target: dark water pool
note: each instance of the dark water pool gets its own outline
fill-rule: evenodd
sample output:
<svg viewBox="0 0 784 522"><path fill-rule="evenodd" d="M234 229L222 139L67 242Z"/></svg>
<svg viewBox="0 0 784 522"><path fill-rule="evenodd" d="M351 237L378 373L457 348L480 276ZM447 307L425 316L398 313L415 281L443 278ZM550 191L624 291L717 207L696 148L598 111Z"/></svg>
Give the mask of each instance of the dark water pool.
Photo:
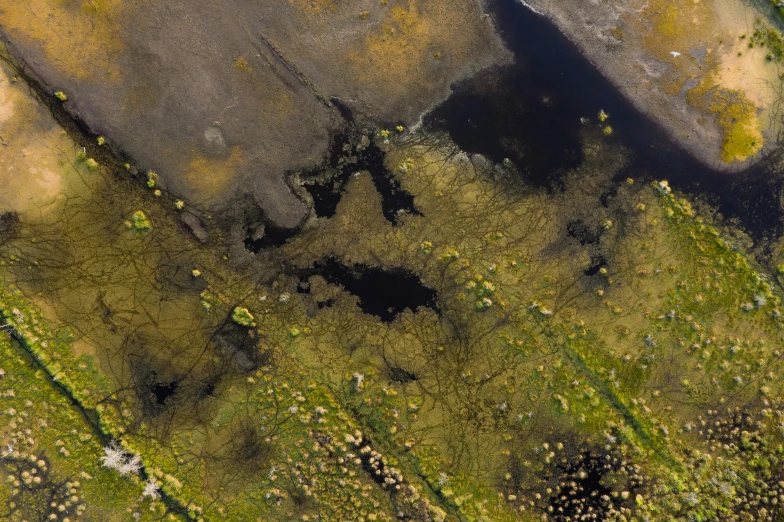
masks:
<svg viewBox="0 0 784 522"><path fill-rule="evenodd" d="M328 283L341 286L348 292L357 297L359 306L363 312L376 316L385 322L391 322L402 312L407 309L414 311L421 307L428 308L438 311L436 291L424 285L416 275L402 268L385 268L360 264L347 265L335 258L330 257L317 262L310 268L296 270L301 282L299 289L300 293L310 293L308 278L314 275L321 275Z"/></svg>
<svg viewBox="0 0 784 522"><path fill-rule="evenodd" d="M397 224L400 212L405 212L415 215L422 215L414 203L414 196L402 188L400 181L385 167L385 154L372 139L364 148L356 146L359 140L357 130L350 129L333 137L325 163L310 173L305 173L305 188L313 198L314 210L318 217L331 217L335 214L337 207L343 196L344 190L352 174L362 171L368 171L381 198L382 213L390 223ZM328 174L319 180L318 174Z"/></svg>
<svg viewBox="0 0 784 522"><path fill-rule="evenodd" d="M508 47L515 55L515 64L483 72L454 86L452 95L425 118L425 128L429 130L445 130L464 151L484 154L497 163L507 158L513 161L528 182L557 191L561 174L581 163L579 135L582 125L580 118L588 118L595 122L598 111L603 110L611 115L614 137L632 151L632 163L617 176L621 179L632 177L642 180L668 179L672 187L694 196L701 196L716 207L726 218L737 220L744 230L756 239L780 235L783 231L780 204L781 178L772 172L765 160L743 172L729 174L717 172L696 160L670 139L664 130L632 106L549 20L535 13L516 0L494 0L493 14Z"/></svg>

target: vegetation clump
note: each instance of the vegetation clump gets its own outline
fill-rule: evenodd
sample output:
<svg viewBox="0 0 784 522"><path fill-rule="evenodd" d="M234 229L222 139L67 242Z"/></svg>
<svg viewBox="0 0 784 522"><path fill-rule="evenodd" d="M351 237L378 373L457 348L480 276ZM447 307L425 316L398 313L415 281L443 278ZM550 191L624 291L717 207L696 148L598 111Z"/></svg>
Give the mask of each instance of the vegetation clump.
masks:
<svg viewBox="0 0 784 522"><path fill-rule="evenodd" d="M766 57L769 61L773 61L780 64L784 59L784 38L780 32L775 29L767 27L763 27L759 23L760 27L754 31L750 39L750 47L755 45L765 47L768 51Z"/></svg>
<svg viewBox="0 0 784 522"><path fill-rule="evenodd" d="M126 222L126 226L136 233L140 233L147 232L152 229L152 222L143 211L137 209L132 215L130 220Z"/></svg>
<svg viewBox="0 0 784 522"><path fill-rule="evenodd" d="M384 172L413 196L422 212L385 220L381 196L370 176L348 176L334 214L310 222L284 244L249 255L243 245L247 223L201 244L182 225L176 208L123 177L81 176L76 164L63 167L81 186L48 215L20 213L18 229L0 247L0 467L11 480L0 485L0 502L21 519L38 520L56 510L76 519L288 520L616 520L776 520L781 514L781 338L780 288L710 217L665 181L647 184L622 181L629 162L622 147L597 131L584 133L585 158L551 191L535 190L513 175L515 166L472 161L444 136L404 132L385 146ZM153 228L141 205L156 219L154 235L115 234L118 221L139 234ZM347 146L345 165L357 151Z"/></svg>
<svg viewBox="0 0 784 522"><path fill-rule="evenodd" d="M698 86L687 93L687 98L694 106L702 108L714 115L723 133L724 138L721 156L722 161L729 163L737 161L742 161L755 154L762 148L764 140L759 128L760 123L757 117L757 110L755 106L742 91L728 89L714 85L713 81L709 78L703 80Z"/></svg>
<svg viewBox="0 0 784 522"><path fill-rule="evenodd" d="M249 311L247 308L238 306L233 309L232 314L232 320L239 325L248 327L253 326L255 318Z"/></svg>
<svg viewBox="0 0 784 522"><path fill-rule="evenodd" d="M159 177L156 173L152 171L148 171L147 174L147 178L146 185L150 188L154 188L159 178Z"/></svg>

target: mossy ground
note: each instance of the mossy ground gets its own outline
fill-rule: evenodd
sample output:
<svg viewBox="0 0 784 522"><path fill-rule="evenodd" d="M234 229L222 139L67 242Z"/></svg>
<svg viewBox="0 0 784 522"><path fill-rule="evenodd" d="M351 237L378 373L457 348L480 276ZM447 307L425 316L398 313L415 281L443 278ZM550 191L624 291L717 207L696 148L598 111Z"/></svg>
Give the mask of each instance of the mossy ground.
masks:
<svg viewBox="0 0 784 522"><path fill-rule="evenodd" d="M57 173L66 182L48 212L20 211L16 227L0 229L0 313L14 339L0 338L0 402L8 424L0 433L22 458L34 453L60 483L88 473L58 521L80 506L84 520L114 520L134 515L205 520L394 520L400 513L412 520L565 520L592 511L609 520L775 520L781 497L781 326L779 292L772 279L664 183L648 185L613 180L628 163L625 151L597 125L585 126L584 162L564 178L563 190L550 193L527 186L515 170L466 156L444 136L398 133L383 144L388 169L414 197L419 214L400 213L396 226L384 217L379 194L367 172L353 175L333 218L315 219L285 245L251 254L227 243L229 234L205 214L212 240L200 244L181 223L171 201L122 169L89 169L81 150L66 141ZM318 276L310 276L308 294L298 272L329 256L350 264L405 269L439 294L434 307L403 311L391 322L362 312L356 296ZM142 498L142 475L124 476L101 466L102 448L114 439L140 458L146 474L158 482L163 499ZM1 487L0 496L20 520L48 508L11 481ZM140 235L123 224L138 210L153 224ZM17 454L0 458L4 471L13 475Z"/></svg>
<svg viewBox="0 0 784 522"><path fill-rule="evenodd" d="M0 463L3 479L0 490L3 518L10 521L33 520L48 520L51 513L57 514L58 519L83 520L83 508L88 518L115 521L134 515L139 520L159 520L163 512L162 506L142 497L143 486L140 480L125 480L115 473L101 467L100 462L103 450L100 438L78 410L72 406L64 395L54 387L21 346L4 335L0 343L0 367L4 373L0 384L3 424L0 434L3 445L3 459ZM84 371L88 362L81 362L75 370ZM50 504L49 497L57 502L53 508Z"/></svg>

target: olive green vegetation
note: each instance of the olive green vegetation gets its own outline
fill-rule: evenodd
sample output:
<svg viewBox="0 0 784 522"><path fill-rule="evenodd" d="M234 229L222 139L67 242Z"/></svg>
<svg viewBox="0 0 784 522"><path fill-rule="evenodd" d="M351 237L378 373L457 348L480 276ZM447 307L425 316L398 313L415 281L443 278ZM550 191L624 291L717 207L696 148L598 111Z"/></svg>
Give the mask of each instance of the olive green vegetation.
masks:
<svg viewBox="0 0 784 522"><path fill-rule="evenodd" d="M9 520L125 520L131 513L137 520L159 520L164 506L143 497L143 485L139 479L125 480L115 473L101 467L102 433L96 430L92 420L85 418L84 412L71 403L62 389L50 379L33 354L27 351L25 344L3 337L0 341L0 402L2 406L0 436L3 440L0 464L2 474L0 519ZM39 324L27 324L28 317L17 308L13 317L24 337L31 339L44 332ZM54 339L48 342L43 341L40 349L58 359L57 354L69 351L67 341ZM88 359L74 360L80 373L96 372ZM49 359L47 367L55 368L57 363ZM6 305L14 302L12 298L4 300ZM92 379L88 378L81 382L91 383Z"/></svg>
<svg viewBox="0 0 784 522"><path fill-rule="evenodd" d="M763 27L759 22L757 27L749 40L749 47L759 46L764 47L768 50L765 58L769 61L781 62L784 58L784 39L779 31L768 27Z"/></svg>
<svg viewBox="0 0 784 522"><path fill-rule="evenodd" d="M768 0L768 1L772 6L776 8L776 10L780 15L784 17L784 5L778 0Z"/></svg>
<svg viewBox="0 0 784 522"><path fill-rule="evenodd" d="M20 224L0 245L0 312L6 321L0 364L0 402L9 422L0 435L14 450L0 460L6 476L0 494L12 520L37 520L50 509L41 500L45 491L59 499L53 520L120 520L131 516L202 520L394 520L400 513L414 520L563 520L597 512L602 520L775 520L782 491L781 326L778 290L726 235L662 182L651 185L611 180L626 163L625 153L598 124L585 126L583 165L564 176L564 190L555 194L524 185L512 167L496 166L461 153L445 136L397 133L381 143L389 170L414 197L420 215L399 213L397 226L384 219L379 195L368 173L352 175L334 217L314 220L285 245L250 255L205 215L212 239L201 245L181 224L173 202L151 196L155 178L134 181L124 169L91 168L75 149L61 173L82 184L44 212L19 215ZM358 298L315 274L301 280L296 274L327 256L345 263L405 269L438 293L436 307L403 311L391 323L362 312ZM127 459L140 456L138 472L103 466L114 447Z"/></svg>
<svg viewBox="0 0 784 522"><path fill-rule="evenodd" d="M62 162L63 171L84 184L73 196L53 205L43 220L22 220L20 236L5 244L1 262L8 281L14 279L27 296L68 327L67 342L54 345L55 334L37 331L23 344L42 361L61 391L90 413L105 441L119 441L130 455L139 455L146 474L157 482L162 498L148 502L165 504L177 516L211 519L285 520L316 513L328 519L345 520L364 512L369 519L385 520L402 509L439 510L420 494L421 480L400 477L396 462L368 446L356 421L344 412L329 391L312 382L283 349L299 333L293 326L276 338L261 330L235 330L231 325L248 328L259 315L248 306L230 305L230 296L258 304L259 291L242 272L231 272L220 250L203 249L179 227L167 204L134 187L124 171L121 178L105 170L87 174L88 167L74 152L74 160ZM35 312L17 300L10 286L2 307L10 320L9 331L24 333ZM176 394L167 400L154 395L157 386L176 386ZM96 361L103 371L95 374L82 370L82 358ZM83 514L103 521L101 500ZM277 321L289 312L284 295L278 296ZM380 465L381 487L362 467ZM123 226L125 216L132 215L131 226ZM97 457L89 459L93 468L100 462ZM393 509L390 496L402 505ZM133 473L127 480L139 482Z"/></svg>
<svg viewBox="0 0 784 522"><path fill-rule="evenodd" d="M608 211L596 204L600 193L611 188L612 153L590 144L586 164L569 178L565 195L553 199L535 193L510 197L514 175L499 169L484 173L456 150L424 142L391 151L390 164L413 163L403 177L404 186L415 194L425 218L410 216L399 229L372 219L372 187L355 180L356 199L348 201L333 223L293 240L286 248L293 259L310 263L313 248L360 263L376 259L390 266L407 266L441 293L442 318L404 317L396 327L373 325L364 337L328 342L310 335L313 346L302 355L318 349L318 361L336 359L335 369L353 366L381 382L390 381L390 366L402 366L418 378L404 387L407 395L417 398L416 411L405 419L406 433L400 440L414 443L412 452L439 456L428 481L437 489L443 472L449 478L447 491L461 499L461 511L470 513L480 485L494 485L505 493L507 507L544 512L552 505L559 473L557 460L575 458L576 446L606 452L618 450L648 478L647 496L623 495L624 477L614 477L612 511L654 512L672 504L673 513L686 517L706 509L707 501L699 498L701 477L688 477L694 467L686 449L697 445L685 427L713 408L721 410L759 400L760 378L777 363L778 320L771 288L693 212L687 202L674 198L665 183L653 189L623 184ZM567 225L579 220L598 237L590 249L564 238ZM677 505L672 483L697 496L694 507ZM587 277L583 272L593 260L603 257L608 266ZM731 349L734 343L752 346L739 362ZM357 346L351 353L326 351L328 346L346 346ZM756 345L760 336L775 346L769 351ZM502 519L497 511L489 519Z"/></svg>

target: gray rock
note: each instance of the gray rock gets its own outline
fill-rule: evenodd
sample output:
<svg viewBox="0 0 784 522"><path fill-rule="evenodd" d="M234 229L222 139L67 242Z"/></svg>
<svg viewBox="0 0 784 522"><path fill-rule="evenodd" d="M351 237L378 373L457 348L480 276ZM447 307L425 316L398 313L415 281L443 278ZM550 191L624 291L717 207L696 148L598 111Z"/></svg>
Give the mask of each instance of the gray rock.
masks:
<svg viewBox="0 0 784 522"><path fill-rule="evenodd" d="M486 157L480 154L473 154L471 157L471 162L475 168L479 169L483 169L487 167L489 163Z"/></svg>
<svg viewBox="0 0 784 522"><path fill-rule="evenodd" d="M209 234L203 226L201 220L191 212L186 211L181 214L181 220L190 230L196 239L204 244L209 238Z"/></svg>

